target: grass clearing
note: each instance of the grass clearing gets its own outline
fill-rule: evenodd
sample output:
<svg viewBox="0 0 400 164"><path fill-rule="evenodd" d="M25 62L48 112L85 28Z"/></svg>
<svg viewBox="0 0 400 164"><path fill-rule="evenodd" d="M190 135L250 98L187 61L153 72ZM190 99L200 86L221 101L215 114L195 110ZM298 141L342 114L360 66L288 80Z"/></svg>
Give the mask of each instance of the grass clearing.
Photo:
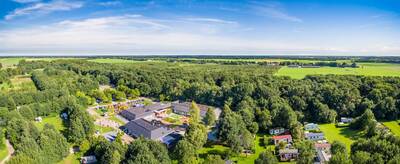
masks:
<svg viewBox="0 0 400 164"><path fill-rule="evenodd" d="M14 76L14 77L10 79L10 83L4 83L0 85L0 91L8 92L13 91L22 91L20 92L27 91L35 91L36 89L36 87L31 79L31 76L29 75L17 75L19 76Z"/></svg>
<svg viewBox="0 0 400 164"><path fill-rule="evenodd" d="M394 135L399 136L400 136L400 127L399 123L400 123L399 121L385 121L383 122L382 122L385 126L389 128Z"/></svg>
<svg viewBox="0 0 400 164"><path fill-rule="evenodd" d="M108 119L116 122L121 125L124 125L125 123L114 115L113 115L108 118Z"/></svg>
<svg viewBox="0 0 400 164"><path fill-rule="evenodd" d="M7 145L6 144L6 140L4 136L2 139L1 137L1 139L4 144L4 148L1 148L0 151L0 161L2 161L7 157L8 153Z"/></svg>
<svg viewBox="0 0 400 164"><path fill-rule="evenodd" d="M400 76L400 64L380 63L359 63L360 67L361 68L349 68L331 67L309 68L295 68L283 67L278 70L278 72L274 75L281 76L288 76L295 79L301 79L305 77L307 75L318 75L316 74L323 75L331 74L342 75L353 75L376 76Z"/></svg>
<svg viewBox="0 0 400 164"><path fill-rule="evenodd" d="M239 164L241 164L254 163L254 162L258 157L260 153L268 150L274 150L274 145L270 145L266 147L263 146L261 142L261 140L263 137L263 135L261 134L257 134L254 141L254 150L255 150L254 154L248 155L247 156L242 154L236 157L232 157L231 159L232 161L236 161ZM200 158L205 159L209 153L210 154L223 155L225 152L229 150L229 148L225 146L221 145L213 145L210 147L204 147L198 151ZM281 162L284 163L289 163L287 162Z"/></svg>
<svg viewBox="0 0 400 164"><path fill-rule="evenodd" d="M334 123L330 123L332 124L323 124L319 125L320 129L324 134L327 140L331 143L336 140L342 142L346 145L348 152L350 152L350 147L351 145L359 136L360 135L358 131L351 130L350 128L346 127L339 127L341 128L336 127Z"/></svg>
<svg viewBox="0 0 400 164"><path fill-rule="evenodd" d="M42 122L35 122L36 127L40 130L42 130L45 124L49 124L54 126L57 130L62 131L65 129L62 119L58 116L54 116L50 117L44 117L42 120Z"/></svg>
<svg viewBox="0 0 400 164"><path fill-rule="evenodd" d="M79 159L81 159L79 158L81 157L76 154L69 154L68 156L61 161L56 164L79 164L81 163Z"/></svg>
<svg viewBox="0 0 400 164"><path fill-rule="evenodd" d="M105 127L97 125L95 125L95 129L97 132L97 129L100 133L101 134L113 131L115 130L111 127Z"/></svg>

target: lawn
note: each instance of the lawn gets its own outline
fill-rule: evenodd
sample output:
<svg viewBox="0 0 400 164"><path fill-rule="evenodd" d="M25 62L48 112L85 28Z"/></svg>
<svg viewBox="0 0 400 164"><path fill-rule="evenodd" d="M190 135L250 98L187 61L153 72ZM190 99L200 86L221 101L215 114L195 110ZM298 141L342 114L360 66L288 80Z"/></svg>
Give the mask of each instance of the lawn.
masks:
<svg viewBox="0 0 400 164"><path fill-rule="evenodd" d="M97 125L95 125L95 129L97 132L97 129L100 133L101 134L113 131L114 129L110 127L104 127Z"/></svg>
<svg viewBox="0 0 400 164"><path fill-rule="evenodd" d="M284 67L280 68L276 74L274 75L281 76L289 76L296 79L301 79L308 75L322 74L324 75L328 74L347 75L353 75L376 76L400 76L400 64L378 63L359 63L360 67L361 68L347 68L331 67L309 68L294 68Z"/></svg>
<svg viewBox="0 0 400 164"><path fill-rule="evenodd" d="M334 125L336 124L330 123L332 124L323 124L319 125L320 129L324 134L327 140L331 143L336 140L337 141L343 142L346 146L349 152L350 152L350 148L351 144L358 138L359 134L360 136L359 132L352 130L347 127L344 127L338 128Z"/></svg>
<svg viewBox="0 0 400 164"><path fill-rule="evenodd" d="M65 159L57 163L58 164L80 164L80 160L79 159L80 157L76 154L70 154L65 158L63 158Z"/></svg>
<svg viewBox="0 0 400 164"><path fill-rule="evenodd" d="M0 149L0 161L4 161L2 160L7 157L8 153L8 151L7 147L5 143L6 141L5 142L5 137L3 137L2 139L1 137L3 144L4 142L4 148Z"/></svg>
<svg viewBox="0 0 400 164"><path fill-rule="evenodd" d="M400 128L399 121L386 121L382 122L385 126L389 128L394 135L400 136Z"/></svg>
<svg viewBox="0 0 400 164"><path fill-rule="evenodd" d="M62 119L58 116L54 116L50 117L44 117L42 120L42 122L35 122L36 127L40 130L42 130L44 126L46 123L54 126L57 130L61 131L65 129L65 127L64 127Z"/></svg>
<svg viewBox="0 0 400 164"><path fill-rule="evenodd" d="M255 151L255 153L247 156L243 155L240 155L236 157L232 157L231 160L236 161L240 164L254 163L254 162L258 157L261 152L268 150L273 150L274 148L275 147L271 145L266 148L262 145L260 141L263 135L259 134L258 133L254 141ZM229 148L221 145L214 145L210 147L204 147L198 151L200 158L204 158L208 155L206 154L216 154L223 155L225 151L229 150Z"/></svg>
<svg viewBox="0 0 400 164"><path fill-rule="evenodd" d="M3 68L7 68L12 67L17 64L18 64L19 61L23 59L24 58L0 58L0 63L2 63Z"/></svg>
<svg viewBox="0 0 400 164"><path fill-rule="evenodd" d="M113 115L108 118L108 119L116 122L120 124L120 125L124 125L125 123L114 115Z"/></svg>

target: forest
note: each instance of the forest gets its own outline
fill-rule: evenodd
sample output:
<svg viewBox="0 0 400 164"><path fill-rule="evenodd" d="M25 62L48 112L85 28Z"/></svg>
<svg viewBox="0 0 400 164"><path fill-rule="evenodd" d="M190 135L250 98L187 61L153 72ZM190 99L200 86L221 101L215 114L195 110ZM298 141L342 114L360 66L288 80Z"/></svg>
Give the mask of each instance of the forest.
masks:
<svg viewBox="0 0 400 164"><path fill-rule="evenodd" d="M143 62L118 64L98 63L80 59L45 61L20 61L16 68L0 69L0 84L7 83L12 76L29 74L37 90L33 91L11 91L0 94L0 124L6 137L17 151L8 163L57 163L67 156L71 145L80 145L82 154L94 154L101 163L224 163L226 159L252 147L253 135L267 133L270 128L279 127L289 129L295 140L300 153L297 163L312 163L314 158L312 144L304 139L303 124L307 122L322 123L334 123L342 117L356 118L350 125L351 129L363 131L363 135L351 145L351 150L347 150L341 142L332 143L332 159L328 162L333 164L352 163L400 163L400 137L385 132L377 126L379 120L397 120L400 116L400 77L361 76L349 75L309 75L302 79L294 79L283 76L274 76L280 66L251 63L244 64L220 63L202 63L179 61L171 57L170 62ZM184 100L223 108L221 117L216 124L218 140L230 149L225 156L209 155L201 161L197 151L207 144L204 124L193 123L184 138L174 147L169 149L157 142L140 138L128 145L124 145L118 139L111 143L100 138L93 137L94 127L92 119L84 109L97 102L105 103L140 96L149 97L159 101L167 101ZM31 123L35 117L42 116L59 115L65 112L69 117L63 121L66 129L60 132L49 124L41 131ZM278 163L276 156L264 151L254 163ZM100 85L110 85L114 88L102 91L98 89ZM349 63L339 66L348 67L355 67Z"/></svg>

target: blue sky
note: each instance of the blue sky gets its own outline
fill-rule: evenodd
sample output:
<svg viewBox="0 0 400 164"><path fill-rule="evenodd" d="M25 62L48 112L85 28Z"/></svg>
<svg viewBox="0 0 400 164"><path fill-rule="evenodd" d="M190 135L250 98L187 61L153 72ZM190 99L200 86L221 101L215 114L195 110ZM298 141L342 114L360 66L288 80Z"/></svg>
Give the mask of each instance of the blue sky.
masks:
<svg viewBox="0 0 400 164"><path fill-rule="evenodd" d="M205 54L260 55L400 55L400 1L392 0L378 0L374 1L364 0L290 0L282 1L208 0L156 0L150 1L138 0L0 0L0 54L5 55L84 55L135 55L158 54Z"/></svg>

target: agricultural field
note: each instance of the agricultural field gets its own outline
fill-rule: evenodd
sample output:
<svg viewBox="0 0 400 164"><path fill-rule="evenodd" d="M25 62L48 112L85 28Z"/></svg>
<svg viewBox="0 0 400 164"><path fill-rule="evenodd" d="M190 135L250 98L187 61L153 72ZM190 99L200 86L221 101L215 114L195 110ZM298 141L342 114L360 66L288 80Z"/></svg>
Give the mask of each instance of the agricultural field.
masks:
<svg viewBox="0 0 400 164"><path fill-rule="evenodd" d="M65 127L62 120L59 116L54 116L50 117L44 117L41 122L35 122L35 126L40 130L42 130L45 124L49 124L54 126L57 130L62 131L66 128Z"/></svg>
<svg viewBox="0 0 400 164"><path fill-rule="evenodd" d="M400 76L400 64L378 63L359 63L360 67L361 68L349 68L331 67L309 68L294 68L284 67L280 68L276 74L274 75L281 76L288 76L292 78L298 79L302 79L303 78L307 75L313 75L320 74L324 75L328 74L347 75L353 75L376 76Z"/></svg>
<svg viewBox="0 0 400 164"><path fill-rule="evenodd" d="M394 135L400 136L400 124L399 124L400 122L398 121L383 121L385 122L381 122L388 128L389 128Z"/></svg>
<svg viewBox="0 0 400 164"><path fill-rule="evenodd" d="M11 83L6 83L0 84L0 91L6 92L13 91L32 91L36 90L36 88L30 77L30 75L17 75L19 76L15 76L12 78L10 80Z"/></svg>
<svg viewBox="0 0 400 164"><path fill-rule="evenodd" d="M360 135L359 132L352 130L347 127L336 127L334 123L330 123L332 124L323 124L319 125L320 129L324 134L327 140L331 143L334 141L338 141L343 142L346 146L348 151L350 152L350 147L351 145L358 137Z"/></svg>

